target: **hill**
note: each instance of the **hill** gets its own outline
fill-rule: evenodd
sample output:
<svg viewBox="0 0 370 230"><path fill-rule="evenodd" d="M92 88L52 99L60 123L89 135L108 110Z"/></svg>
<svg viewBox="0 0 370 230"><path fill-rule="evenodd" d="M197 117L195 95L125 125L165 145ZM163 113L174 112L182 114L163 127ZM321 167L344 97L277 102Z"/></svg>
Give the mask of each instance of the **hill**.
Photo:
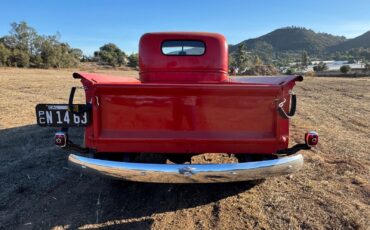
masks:
<svg viewBox="0 0 370 230"><path fill-rule="evenodd" d="M370 31L367 32L359 36L352 39L349 39L341 43L332 46L327 48L328 53L329 52L344 51L357 48L370 48Z"/></svg>
<svg viewBox="0 0 370 230"><path fill-rule="evenodd" d="M317 33L312 30L300 27L285 27L273 31L257 38L245 40L238 44L230 47L230 52L234 52L238 45L242 43L246 45L248 50L255 50L260 51L263 49L273 53L279 53L302 52L303 49L312 55L316 55L324 52L328 48L339 44L347 40L342 36L335 36L330 34L324 33Z"/></svg>

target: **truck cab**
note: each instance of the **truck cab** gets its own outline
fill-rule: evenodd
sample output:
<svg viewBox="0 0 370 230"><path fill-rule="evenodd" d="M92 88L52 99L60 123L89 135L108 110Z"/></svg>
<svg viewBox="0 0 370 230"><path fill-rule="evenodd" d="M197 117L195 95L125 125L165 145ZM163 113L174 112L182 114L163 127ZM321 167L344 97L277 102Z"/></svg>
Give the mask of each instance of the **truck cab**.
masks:
<svg viewBox="0 0 370 230"><path fill-rule="evenodd" d="M141 82L146 83L222 83L228 81L228 46L226 40L223 35L212 33L147 33L141 37L139 45L139 56L140 78Z"/></svg>
<svg viewBox="0 0 370 230"><path fill-rule="evenodd" d="M166 32L168 33L147 33L142 36L139 43L139 79L107 76L87 73L74 73L73 77L81 80L86 97L86 104L77 105L72 102L76 88L72 88L68 104L61 105L49 104L40 104L36 106L37 123L41 126L53 126L62 127L55 137L55 144L67 150L75 150L80 154L69 154L69 164L79 171L135 181L169 183L203 183L244 181L292 173L300 169L303 163L303 158L299 151L305 149L309 149L318 143L318 134L312 131L305 134L303 143L289 148L289 122L292 118L297 107L297 99L292 90L296 82L303 81L302 76L276 76L272 77L258 76L250 78L228 76L228 45L223 35L212 33ZM190 157L201 153L232 154L239 158L239 163L226 164L191 164ZM172 164L135 161L132 156L155 154L174 159L186 159L187 163L174 160ZM80 127L85 129L84 145L75 144L68 137L68 127ZM120 158L111 159L107 156L125 156ZM60 119L67 116L72 119Z"/></svg>

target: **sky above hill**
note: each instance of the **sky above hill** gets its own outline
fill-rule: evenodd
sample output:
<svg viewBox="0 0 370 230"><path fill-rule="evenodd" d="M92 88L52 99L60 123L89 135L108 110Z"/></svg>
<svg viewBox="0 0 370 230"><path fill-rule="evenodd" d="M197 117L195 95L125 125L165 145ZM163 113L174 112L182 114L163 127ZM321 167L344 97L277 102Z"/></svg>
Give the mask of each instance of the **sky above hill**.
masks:
<svg viewBox="0 0 370 230"><path fill-rule="evenodd" d="M230 44L235 44L243 40L260 36L280 27L293 26L300 26L312 29L317 32L324 32L336 35L341 35L352 38L370 30L370 0L355 0L351 1L339 0L334 1L324 0L301 1L295 0L274 1L260 0L240 1L234 0L221 1L213 0L189 0L183 1L165 0L159 1L77 0L40 0L28 1L13 0L1 2L2 10L0 16L0 37L8 34L11 22L25 21L37 30L39 34L50 35L59 32L61 36L61 40L67 42L73 47L82 49L84 53L90 55L102 45L109 42L115 43L124 51L129 54L138 50L138 42L141 35L147 32L168 31L197 31L216 32L225 35Z"/></svg>

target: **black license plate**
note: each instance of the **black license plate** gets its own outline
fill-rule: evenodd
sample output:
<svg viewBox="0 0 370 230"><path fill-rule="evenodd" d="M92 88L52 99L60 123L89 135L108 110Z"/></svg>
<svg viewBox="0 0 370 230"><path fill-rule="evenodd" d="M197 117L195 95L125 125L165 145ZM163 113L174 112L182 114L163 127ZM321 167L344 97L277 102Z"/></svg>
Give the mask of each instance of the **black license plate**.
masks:
<svg viewBox="0 0 370 230"><path fill-rule="evenodd" d="M87 126L90 122L90 111L83 112L78 114L70 112L67 104L37 104L36 109L37 124L44 127L48 126L55 127L82 127ZM78 104L74 105L75 111L80 111L87 106Z"/></svg>

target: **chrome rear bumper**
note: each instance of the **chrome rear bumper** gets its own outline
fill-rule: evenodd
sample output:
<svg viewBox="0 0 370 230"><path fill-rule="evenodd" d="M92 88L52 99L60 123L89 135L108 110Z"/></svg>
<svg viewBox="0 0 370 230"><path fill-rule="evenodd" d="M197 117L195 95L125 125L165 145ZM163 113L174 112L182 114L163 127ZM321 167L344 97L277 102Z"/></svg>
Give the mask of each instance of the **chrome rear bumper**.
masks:
<svg viewBox="0 0 370 230"><path fill-rule="evenodd" d="M124 180L144 182L165 183L208 183L231 182L254 180L268 177L289 174L297 171L303 166L303 158L301 154L293 155L277 159L254 162L226 164L157 164L120 162L88 158L70 154L68 159L70 166L83 173L95 173Z"/></svg>

